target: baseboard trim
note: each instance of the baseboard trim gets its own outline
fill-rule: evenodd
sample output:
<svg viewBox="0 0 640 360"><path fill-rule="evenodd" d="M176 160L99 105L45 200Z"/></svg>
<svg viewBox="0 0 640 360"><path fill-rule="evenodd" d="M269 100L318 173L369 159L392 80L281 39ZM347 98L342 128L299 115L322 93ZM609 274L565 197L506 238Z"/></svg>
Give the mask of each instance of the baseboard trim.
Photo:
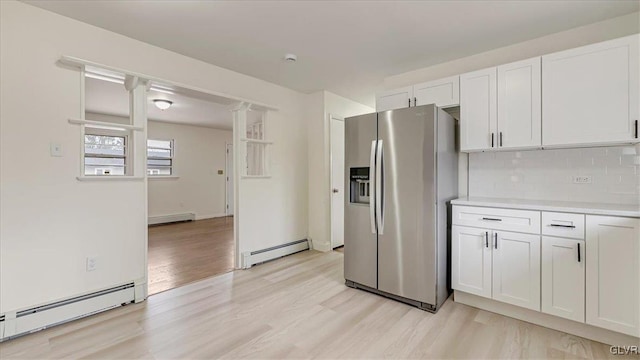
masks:
<svg viewBox="0 0 640 360"><path fill-rule="evenodd" d="M191 221L196 220L196 215L193 213L181 213L179 214L162 215L154 216L150 216L148 219L148 225L154 225L168 223L186 221Z"/></svg>
<svg viewBox="0 0 640 360"><path fill-rule="evenodd" d="M202 220L216 218L231 216L224 213L217 213L219 214L201 215L197 215L195 216L195 220Z"/></svg>
<svg viewBox="0 0 640 360"><path fill-rule="evenodd" d="M619 346L640 345L640 339L632 336L589 325L524 308L463 292L458 291L454 291L454 301L463 304L531 323L600 342L611 345Z"/></svg>
<svg viewBox="0 0 640 360"><path fill-rule="evenodd" d="M272 247L255 251L242 253L242 269L248 269L254 265L279 258L285 256L310 249L308 240L306 239L296 241Z"/></svg>

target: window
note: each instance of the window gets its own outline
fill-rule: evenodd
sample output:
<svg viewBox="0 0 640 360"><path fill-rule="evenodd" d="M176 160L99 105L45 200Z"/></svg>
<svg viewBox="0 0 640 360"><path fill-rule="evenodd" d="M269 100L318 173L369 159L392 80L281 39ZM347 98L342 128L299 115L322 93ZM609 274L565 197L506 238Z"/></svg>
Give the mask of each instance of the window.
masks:
<svg viewBox="0 0 640 360"><path fill-rule="evenodd" d="M89 176L101 176L118 175L122 176L127 174L127 135L120 135L110 134L106 132L87 132L84 136L84 175Z"/></svg>
<svg viewBox="0 0 640 360"><path fill-rule="evenodd" d="M173 156L174 150L173 151L174 140L159 140L147 139L147 174L151 176L164 176L173 175Z"/></svg>

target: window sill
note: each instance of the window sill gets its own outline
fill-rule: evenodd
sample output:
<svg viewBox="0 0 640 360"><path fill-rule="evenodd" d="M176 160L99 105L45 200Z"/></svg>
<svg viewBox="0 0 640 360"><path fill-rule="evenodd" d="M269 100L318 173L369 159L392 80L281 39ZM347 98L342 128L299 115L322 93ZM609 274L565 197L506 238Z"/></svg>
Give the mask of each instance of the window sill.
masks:
<svg viewBox="0 0 640 360"><path fill-rule="evenodd" d="M81 176L75 177L79 181L139 181L144 180L144 177L136 176L135 176L110 175L112 176Z"/></svg>
<svg viewBox="0 0 640 360"><path fill-rule="evenodd" d="M176 180L180 178L179 176L170 175L170 176L155 175L153 176L147 176L147 179L150 180Z"/></svg>

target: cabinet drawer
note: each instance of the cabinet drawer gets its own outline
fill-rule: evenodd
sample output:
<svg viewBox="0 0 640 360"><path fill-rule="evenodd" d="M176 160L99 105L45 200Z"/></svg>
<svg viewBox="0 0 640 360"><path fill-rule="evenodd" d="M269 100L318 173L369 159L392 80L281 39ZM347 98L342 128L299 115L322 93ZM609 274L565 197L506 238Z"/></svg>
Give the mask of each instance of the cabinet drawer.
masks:
<svg viewBox="0 0 640 360"><path fill-rule="evenodd" d="M467 206L453 206L452 223L458 225L487 228L493 229L527 233L540 234L540 211L515 210L513 209L491 208Z"/></svg>
<svg viewBox="0 0 640 360"><path fill-rule="evenodd" d="M569 238L580 239L585 239L585 215L583 214L562 213L550 212L542 212L542 234L546 235Z"/></svg>

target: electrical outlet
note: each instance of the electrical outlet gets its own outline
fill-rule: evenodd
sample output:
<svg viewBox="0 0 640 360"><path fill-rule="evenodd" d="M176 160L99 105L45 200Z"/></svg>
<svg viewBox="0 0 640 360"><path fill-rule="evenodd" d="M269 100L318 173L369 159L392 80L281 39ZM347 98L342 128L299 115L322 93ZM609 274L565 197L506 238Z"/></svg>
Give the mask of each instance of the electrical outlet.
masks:
<svg viewBox="0 0 640 360"><path fill-rule="evenodd" d="M574 176L573 179L573 183L576 184L591 184L592 182L592 177L590 176Z"/></svg>
<svg viewBox="0 0 640 360"><path fill-rule="evenodd" d="M86 271L88 272L96 270L97 266L97 258L93 257L87 257L86 262Z"/></svg>

